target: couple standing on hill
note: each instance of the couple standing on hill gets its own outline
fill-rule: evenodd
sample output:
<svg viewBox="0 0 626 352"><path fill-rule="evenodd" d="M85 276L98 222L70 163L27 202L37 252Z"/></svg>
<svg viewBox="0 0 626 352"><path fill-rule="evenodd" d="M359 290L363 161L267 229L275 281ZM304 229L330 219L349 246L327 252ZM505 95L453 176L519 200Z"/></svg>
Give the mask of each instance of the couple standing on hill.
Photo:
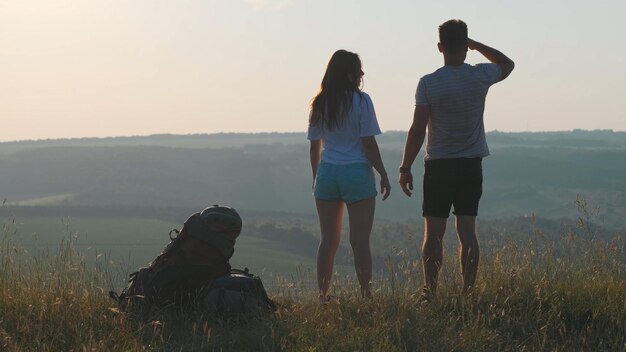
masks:
<svg viewBox="0 0 626 352"><path fill-rule="evenodd" d="M444 66L420 79L415 97L416 102L412 125L408 133L401 164L399 182L404 193L410 197L413 189L412 165L424 141L428 129L423 186L423 214L425 225L422 259L425 280L421 297L421 301L432 301L436 292L438 276L442 261L442 242L451 205L456 216L456 228L460 242L460 260L464 292L475 283L479 257L479 247L476 235L476 218L482 190L482 158L490 154L485 139L483 119L486 95L490 86L506 78L514 68L514 62L499 51L468 38L466 24L459 20L450 20L439 26L439 51L443 54ZM321 303L327 302L335 255L339 245L344 202L348 209L350 243L352 247L358 280L363 298L371 298L372 261L369 243L375 209L376 186L372 166L380 175L380 189L383 201L389 196L391 187L375 138L381 132L370 96L361 91L363 73L358 55L344 50L339 50L331 57L321 84L321 89L312 101L309 122L310 157L313 179L313 190L321 228L321 239L317 256L317 276ZM473 65L464 63L468 49L477 51L492 63Z"/></svg>

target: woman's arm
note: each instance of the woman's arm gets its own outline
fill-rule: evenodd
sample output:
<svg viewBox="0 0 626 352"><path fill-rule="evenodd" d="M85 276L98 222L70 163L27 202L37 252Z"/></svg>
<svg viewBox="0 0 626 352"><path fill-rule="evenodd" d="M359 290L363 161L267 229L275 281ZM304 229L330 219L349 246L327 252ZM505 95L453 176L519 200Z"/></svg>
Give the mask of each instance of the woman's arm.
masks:
<svg viewBox="0 0 626 352"><path fill-rule="evenodd" d="M383 200L387 199L390 193L390 184L387 173L384 166L376 140L374 136L370 136L366 137L360 137L363 144L366 156L376 171L380 174L381 178L381 186L380 191L383 195Z"/></svg>
<svg viewBox="0 0 626 352"><path fill-rule="evenodd" d="M310 160L312 173L313 185L314 185L318 167L321 159L321 139L319 140L311 140L310 143Z"/></svg>

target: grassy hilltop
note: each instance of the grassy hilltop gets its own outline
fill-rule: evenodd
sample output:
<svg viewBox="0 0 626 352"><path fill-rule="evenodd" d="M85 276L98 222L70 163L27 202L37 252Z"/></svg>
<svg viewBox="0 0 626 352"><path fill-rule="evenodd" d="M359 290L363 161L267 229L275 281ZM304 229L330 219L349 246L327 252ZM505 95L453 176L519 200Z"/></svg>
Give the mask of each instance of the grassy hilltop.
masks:
<svg viewBox="0 0 626 352"><path fill-rule="evenodd" d="M459 246L451 225L444 242L446 255L438 300L426 306L418 304L415 296L422 283L419 245L423 228L419 218L420 189L410 198L402 196L397 186L391 199L377 204L377 217L371 239L375 273L373 302L363 302L358 296L350 250L345 234L337 257L333 304L321 308L317 302L314 267L319 230L311 193L306 141L303 133L230 134L29 141L0 144L0 351L589 351L626 351L626 241L623 215L626 211L626 133L609 131L572 131L537 133L488 133L492 155L485 160L485 186L478 226L482 254L477 285L468 296L459 295L460 277L455 253ZM193 213L212 203L231 205L239 211L245 221L231 263L261 276L270 295L281 307L274 315L244 325L206 320L201 312L161 311L141 321L119 311L107 291L123 287L129 272L153 259L169 241L167 234ZM378 141L392 179L406 136L406 132L385 132ZM424 170L416 163L416 176Z"/></svg>
<svg viewBox="0 0 626 352"><path fill-rule="evenodd" d="M583 221L580 229L562 235L556 242L546 238L539 232L525 242L487 243L484 247L478 282L473 292L466 296L459 295L458 262L449 254L442 273L440 297L427 306L417 304L415 295L422 280L416 251L401 249L389 254L386 273L376 279L374 301L366 302L357 297L357 286L351 277L338 276L334 285L337 300L328 306L319 307L314 289L300 285L299 278L284 278L267 287L270 294L281 307L274 315L244 325L206 321L199 312L185 312L174 309L158 312L146 320L138 321L119 311L107 295L108 289L123 284L123 278L103 258L98 265L87 265L85 255L77 250L71 236L54 250L28 251L13 242L14 226L10 221L3 224L0 245L0 350L5 351L539 351L624 351L626 347L626 263L624 239L598 240Z"/></svg>

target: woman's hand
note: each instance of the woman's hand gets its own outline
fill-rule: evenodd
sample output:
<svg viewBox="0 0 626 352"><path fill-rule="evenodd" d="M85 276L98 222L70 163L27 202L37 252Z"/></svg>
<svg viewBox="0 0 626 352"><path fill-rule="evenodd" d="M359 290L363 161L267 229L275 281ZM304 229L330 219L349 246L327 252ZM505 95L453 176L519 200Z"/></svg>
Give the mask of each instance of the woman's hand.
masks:
<svg viewBox="0 0 626 352"><path fill-rule="evenodd" d="M390 184L387 174L383 174L385 175L381 175L380 190L380 191L382 195L382 199L383 201L387 199L390 194L391 187Z"/></svg>

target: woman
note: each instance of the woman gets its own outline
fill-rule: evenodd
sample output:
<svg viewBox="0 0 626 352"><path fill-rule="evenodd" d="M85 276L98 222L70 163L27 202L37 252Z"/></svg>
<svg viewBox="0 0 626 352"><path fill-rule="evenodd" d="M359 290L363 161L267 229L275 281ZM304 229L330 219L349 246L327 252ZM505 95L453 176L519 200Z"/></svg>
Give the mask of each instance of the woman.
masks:
<svg viewBox="0 0 626 352"><path fill-rule="evenodd" d="M375 208L376 186L372 166L381 175L380 190L384 201L390 194L390 183L374 136L381 133L370 97L360 89L364 73L361 68L361 62L357 54L342 50L337 50L330 59L318 94L312 99L307 138L310 142L310 157L313 180L313 189L321 230L321 239L317 256L317 276L321 303L327 303L335 256L340 242L343 209L345 203L348 209L350 242L354 255L355 269L361 288L361 295L365 298L371 298L372 263L369 242Z"/></svg>

